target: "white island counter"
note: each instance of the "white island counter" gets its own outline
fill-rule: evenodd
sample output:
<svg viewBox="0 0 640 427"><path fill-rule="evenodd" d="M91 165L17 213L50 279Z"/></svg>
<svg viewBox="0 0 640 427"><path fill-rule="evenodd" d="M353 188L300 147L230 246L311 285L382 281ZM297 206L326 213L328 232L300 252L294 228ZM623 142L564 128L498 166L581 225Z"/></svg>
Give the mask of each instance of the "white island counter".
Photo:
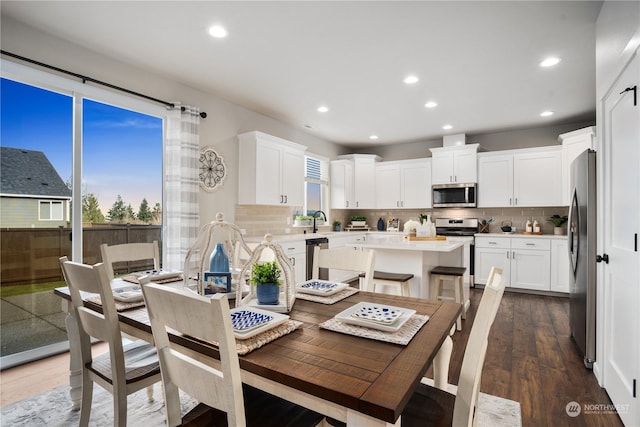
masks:
<svg viewBox="0 0 640 427"><path fill-rule="evenodd" d="M396 273L410 273L415 275L410 284L411 297L429 298L433 293L430 281L430 270L437 266L463 266L469 269L468 260L465 260L464 253L465 243L457 241L409 241L398 235L390 236L368 234L365 242L352 245L356 247L375 250L376 254L375 265L375 270ZM468 307L469 284L465 280L464 291L464 298Z"/></svg>

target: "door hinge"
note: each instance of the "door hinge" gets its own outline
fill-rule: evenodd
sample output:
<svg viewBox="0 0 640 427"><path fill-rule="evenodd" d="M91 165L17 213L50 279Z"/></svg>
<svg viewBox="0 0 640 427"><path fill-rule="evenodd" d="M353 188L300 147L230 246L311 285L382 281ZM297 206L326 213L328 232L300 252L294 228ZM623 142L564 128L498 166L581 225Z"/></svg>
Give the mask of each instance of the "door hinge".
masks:
<svg viewBox="0 0 640 427"><path fill-rule="evenodd" d="M633 91L633 98L634 106L637 106L637 87L635 84L633 87L629 87L620 92L621 95L627 92L632 91Z"/></svg>
<svg viewBox="0 0 640 427"><path fill-rule="evenodd" d="M609 263L609 257L606 253L601 256L602 255L597 255L596 258L596 262L599 263L603 261L607 264Z"/></svg>

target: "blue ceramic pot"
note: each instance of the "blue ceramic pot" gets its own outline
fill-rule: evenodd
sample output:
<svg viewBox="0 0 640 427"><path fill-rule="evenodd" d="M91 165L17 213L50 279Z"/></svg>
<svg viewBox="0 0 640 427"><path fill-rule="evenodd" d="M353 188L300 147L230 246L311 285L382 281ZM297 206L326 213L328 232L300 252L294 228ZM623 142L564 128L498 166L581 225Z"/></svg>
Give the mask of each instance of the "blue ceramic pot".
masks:
<svg viewBox="0 0 640 427"><path fill-rule="evenodd" d="M263 305L275 305L279 304L279 300L280 288L277 284L273 283L264 283L256 285L256 292L258 304Z"/></svg>

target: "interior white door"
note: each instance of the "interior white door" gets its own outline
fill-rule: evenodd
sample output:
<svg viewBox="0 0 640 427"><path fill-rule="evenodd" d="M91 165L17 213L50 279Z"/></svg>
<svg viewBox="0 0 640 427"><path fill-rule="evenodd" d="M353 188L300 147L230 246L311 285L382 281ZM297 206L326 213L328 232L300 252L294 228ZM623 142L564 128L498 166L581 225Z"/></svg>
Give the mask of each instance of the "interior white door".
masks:
<svg viewBox="0 0 640 427"><path fill-rule="evenodd" d="M600 339L604 340L603 368L604 384L613 403L620 406L618 412L625 425L640 425L640 320L638 308L640 304L640 256L638 250L638 234L640 230L640 170L638 166L640 159L640 62L637 51L603 100L603 132L601 140L603 169L603 240L602 250L609 256L609 264L599 264L603 271L604 321L604 330Z"/></svg>

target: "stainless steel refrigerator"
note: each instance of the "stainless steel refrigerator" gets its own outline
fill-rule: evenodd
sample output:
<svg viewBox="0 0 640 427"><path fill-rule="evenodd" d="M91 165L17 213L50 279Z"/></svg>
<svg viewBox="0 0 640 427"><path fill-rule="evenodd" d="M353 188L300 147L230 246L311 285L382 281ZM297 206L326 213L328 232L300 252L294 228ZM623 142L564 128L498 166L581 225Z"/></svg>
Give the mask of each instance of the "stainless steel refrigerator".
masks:
<svg viewBox="0 0 640 427"><path fill-rule="evenodd" d="M587 150L582 153L572 162L570 180L572 192L568 223L569 252L571 273L570 294L570 327L572 336L584 360L585 366L591 369L595 360L596 326L596 152L592 150Z"/></svg>

